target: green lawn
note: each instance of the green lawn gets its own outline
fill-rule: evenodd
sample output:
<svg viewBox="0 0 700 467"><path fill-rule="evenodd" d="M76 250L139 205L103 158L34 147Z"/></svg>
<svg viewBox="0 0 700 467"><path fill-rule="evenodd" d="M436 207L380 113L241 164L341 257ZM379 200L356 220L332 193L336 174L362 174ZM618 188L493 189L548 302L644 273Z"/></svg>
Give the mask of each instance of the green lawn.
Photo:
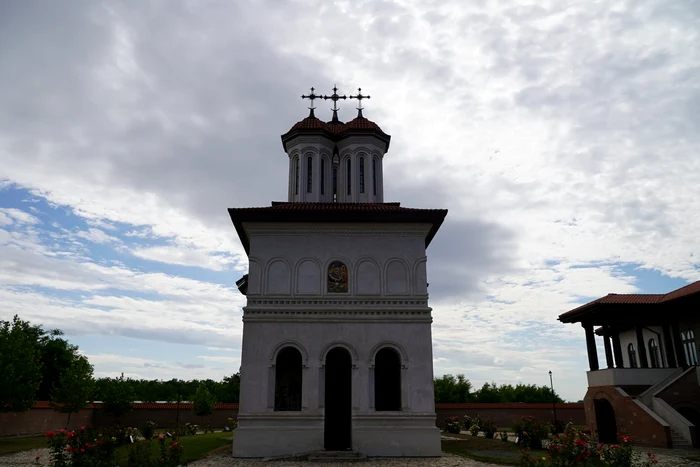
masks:
<svg viewBox="0 0 700 467"><path fill-rule="evenodd" d="M458 440L442 440L442 448L445 452L470 458L479 461L488 462L505 465L519 465L521 456L521 448L511 442L504 442L499 439L490 439L468 435L445 434L447 436L461 438ZM533 457L546 457L547 453L543 450L536 450L531 453Z"/></svg>
<svg viewBox="0 0 700 467"><path fill-rule="evenodd" d="M203 458L212 452L232 444L233 437L232 433L227 433L219 432L215 433L200 434L193 436L184 436L178 439L183 449L182 461L191 462ZM117 451L117 462L121 465L125 465L127 461L130 445L120 447ZM160 444L155 438L151 443L154 457L159 454Z"/></svg>
<svg viewBox="0 0 700 467"><path fill-rule="evenodd" d="M41 435L39 436L15 437L0 438L0 455L9 454L33 449L47 447L47 441L45 436Z"/></svg>

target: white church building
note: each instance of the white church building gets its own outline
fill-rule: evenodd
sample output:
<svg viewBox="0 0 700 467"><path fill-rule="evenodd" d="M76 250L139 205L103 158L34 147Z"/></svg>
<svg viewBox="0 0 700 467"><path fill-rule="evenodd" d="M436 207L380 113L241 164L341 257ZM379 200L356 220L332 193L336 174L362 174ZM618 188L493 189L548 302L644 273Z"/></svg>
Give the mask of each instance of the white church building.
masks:
<svg viewBox="0 0 700 467"><path fill-rule="evenodd" d="M411 209L394 202L384 202L383 159L389 148L390 138L377 124L363 117L360 104L357 117L345 123L338 120L337 102L346 96L316 96L312 87L310 114L281 136L283 147L289 158L288 200L264 207L232 208L228 211L249 260L249 273L236 283L248 300L243 310L240 405L233 447L234 457L266 457L320 451L355 451L368 456L439 456L441 452L434 400L431 325L425 252L448 212L441 209ZM326 123L314 116L313 99L326 98L334 101L333 118ZM357 95L359 102L368 96Z"/></svg>

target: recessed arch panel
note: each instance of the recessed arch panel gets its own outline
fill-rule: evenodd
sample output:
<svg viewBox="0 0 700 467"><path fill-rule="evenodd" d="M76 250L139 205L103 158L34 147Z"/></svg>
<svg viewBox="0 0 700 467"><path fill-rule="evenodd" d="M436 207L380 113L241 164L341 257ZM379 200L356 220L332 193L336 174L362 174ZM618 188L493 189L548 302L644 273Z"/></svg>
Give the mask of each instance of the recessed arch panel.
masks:
<svg viewBox="0 0 700 467"><path fill-rule="evenodd" d="M291 292L291 268L288 261L283 258L276 258L269 261L266 268L265 279L265 289L267 294L280 295L289 295Z"/></svg>

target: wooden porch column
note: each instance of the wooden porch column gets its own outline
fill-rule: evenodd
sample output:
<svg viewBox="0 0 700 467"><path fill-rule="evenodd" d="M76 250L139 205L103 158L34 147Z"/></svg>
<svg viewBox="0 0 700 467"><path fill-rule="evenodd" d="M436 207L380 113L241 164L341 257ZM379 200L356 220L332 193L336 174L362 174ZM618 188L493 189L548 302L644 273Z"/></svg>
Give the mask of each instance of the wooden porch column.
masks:
<svg viewBox="0 0 700 467"><path fill-rule="evenodd" d="M613 350L616 366L616 368L624 368L624 363L622 351L621 344L619 336L619 333L616 329L615 332L611 331L612 337Z"/></svg>
<svg viewBox="0 0 700 467"><path fill-rule="evenodd" d="M643 332L643 326L638 325L634 328L636 329L637 345L638 349L637 351L639 356L640 362L640 368L649 368L649 366Z"/></svg>
<svg viewBox="0 0 700 467"><path fill-rule="evenodd" d="M684 350L682 344L678 322L674 321L672 324L672 331L674 347L676 355L678 366L683 368L684 370L688 368L688 365L686 361L685 356Z"/></svg>
<svg viewBox="0 0 700 467"><path fill-rule="evenodd" d="M585 330L588 357L590 369L591 371L595 371L599 370L599 366L594 330L592 324L582 324Z"/></svg>
<svg viewBox="0 0 700 467"><path fill-rule="evenodd" d="M607 368L611 369L614 368L613 353L611 345L610 338L609 328L605 327L603 334L605 354L606 360Z"/></svg>
<svg viewBox="0 0 700 467"><path fill-rule="evenodd" d="M663 347L666 358L669 368L676 368L678 367L674 349L673 346L673 341L671 335L671 330L669 324L665 324L661 327L663 328L663 333L664 343Z"/></svg>

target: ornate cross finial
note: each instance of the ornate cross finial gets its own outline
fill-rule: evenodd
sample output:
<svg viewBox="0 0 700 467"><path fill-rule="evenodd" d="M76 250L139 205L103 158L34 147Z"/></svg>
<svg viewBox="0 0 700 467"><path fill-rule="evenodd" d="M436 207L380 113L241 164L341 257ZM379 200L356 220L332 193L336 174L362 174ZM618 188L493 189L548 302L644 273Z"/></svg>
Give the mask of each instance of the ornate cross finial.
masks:
<svg viewBox="0 0 700 467"><path fill-rule="evenodd" d="M331 109L333 112L333 117L332 121L335 122L339 121L338 120L337 113L338 110L337 105L337 101L341 99L345 100L348 97L344 95L341 96L337 94L337 86L336 88L335 84L333 89L334 93L330 96L323 95L323 99L326 100L330 99L333 100L334 107Z"/></svg>
<svg viewBox="0 0 700 467"><path fill-rule="evenodd" d="M309 99L310 101L310 107L308 107L310 111L309 117L315 117L314 112L315 107L313 103L314 99L321 98L323 97L320 95L316 95L314 92L315 88L311 86L310 91L311 91L309 95L302 95L301 98L304 99Z"/></svg>
<svg viewBox="0 0 700 467"><path fill-rule="evenodd" d="M356 108L358 111L358 118L359 118L363 117L362 112L363 108L361 103L362 99L370 99L371 96L368 95L364 96L361 93L361 88L358 88L358 94L355 96L349 96L350 99L358 99L358 106L360 106Z"/></svg>

